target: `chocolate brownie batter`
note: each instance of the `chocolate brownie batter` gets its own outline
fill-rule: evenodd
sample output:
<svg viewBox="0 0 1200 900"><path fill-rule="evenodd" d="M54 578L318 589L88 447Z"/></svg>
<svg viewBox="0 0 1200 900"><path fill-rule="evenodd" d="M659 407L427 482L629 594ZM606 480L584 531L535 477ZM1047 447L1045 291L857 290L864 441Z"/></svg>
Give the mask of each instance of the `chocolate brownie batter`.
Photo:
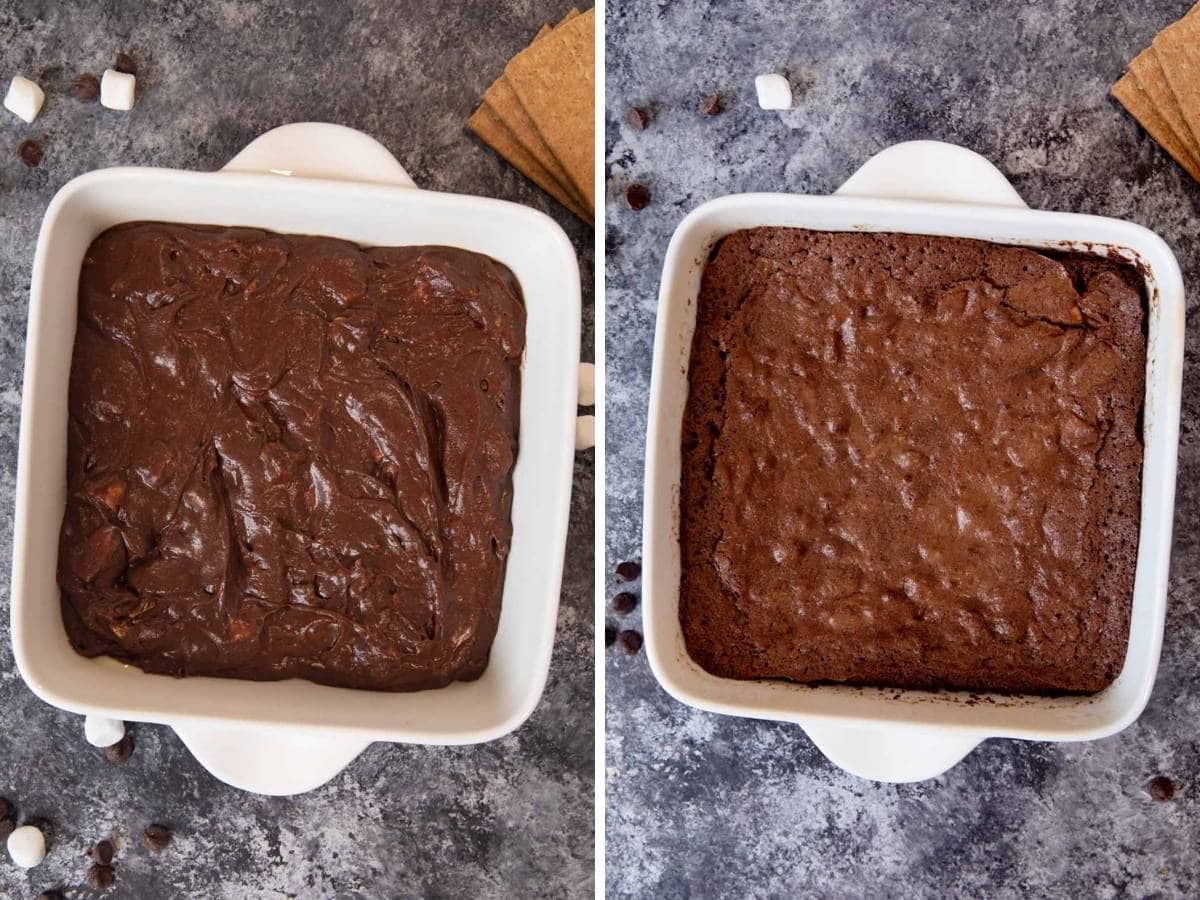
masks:
<svg viewBox="0 0 1200 900"><path fill-rule="evenodd" d="M706 670L725 677L1030 692L1095 692L1110 683L1121 669L1127 642L1138 533L1141 448L1139 429L1145 366L1144 281L1132 267L1109 259L937 237L761 228L733 233L718 246L702 277L683 428L681 621L690 655Z"/></svg>
<svg viewBox="0 0 1200 900"><path fill-rule="evenodd" d="M446 247L361 248L345 241L245 229L133 223L106 230L87 250L80 277L78 326L71 372L67 504L58 553L63 616L71 642L85 656L108 654L152 672L272 680L297 676L333 686L414 691L480 676L496 630L511 529L510 516L525 319L520 289L510 270L483 255Z"/></svg>

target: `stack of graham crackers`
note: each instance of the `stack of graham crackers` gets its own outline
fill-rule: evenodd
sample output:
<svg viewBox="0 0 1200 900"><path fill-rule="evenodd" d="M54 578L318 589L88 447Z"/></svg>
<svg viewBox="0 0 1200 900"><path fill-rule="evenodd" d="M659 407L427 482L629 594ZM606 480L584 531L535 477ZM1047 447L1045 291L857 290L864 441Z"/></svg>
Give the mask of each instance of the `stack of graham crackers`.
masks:
<svg viewBox="0 0 1200 900"><path fill-rule="evenodd" d="M1129 70L1112 88L1112 93L1140 123L1152 137L1180 163L1194 179L1200 180L1200 2L1182 18L1155 36L1152 45L1134 58Z"/></svg>
<svg viewBox="0 0 1200 900"><path fill-rule="evenodd" d="M479 108L471 117L467 126L515 167L585 222L594 219L594 100L595 78L594 41L594 9L583 13L574 8L556 26L543 26L531 43L508 63L504 73L487 90Z"/></svg>

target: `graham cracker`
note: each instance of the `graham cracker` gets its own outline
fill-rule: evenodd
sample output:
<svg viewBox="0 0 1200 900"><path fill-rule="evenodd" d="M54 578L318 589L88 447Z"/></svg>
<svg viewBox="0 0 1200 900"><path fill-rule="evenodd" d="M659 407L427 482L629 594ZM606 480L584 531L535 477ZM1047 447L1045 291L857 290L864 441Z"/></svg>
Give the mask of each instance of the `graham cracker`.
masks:
<svg viewBox="0 0 1200 900"><path fill-rule="evenodd" d="M589 209L594 216L594 208L589 206L583 196L573 185L561 163L546 144L506 79L503 73L485 93L483 103L490 107L494 117L503 122L511 134L560 186L568 194L573 197L580 208ZM544 26L531 44L536 43L547 35L580 15L578 8L572 8L554 27Z"/></svg>
<svg viewBox="0 0 1200 900"><path fill-rule="evenodd" d="M502 75L484 93L483 106L488 107L494 116L505 123L515 137L527 150L579 205L587 207L586 199L574 186L561 162L543 139L536 125L528 115L506 78Z"/></svg>
<svg viewBox="0 0 1200 900"><path fill-rule="evenodd" d="M550 180L558 185L558 191L547 191L558 199L561 193L575 201L575 210L587 210L589 215L581 216L589 221L594 212L571 183L562 164L545 143L506 80L503 73L485 92L483 105L490 110L490 119L504 126L510 144L514 143L522 149L518 153L523 158L534 161ZM529 45L536 43L581 14L576 8L572 8L553 28L545 24Z"/></svg>
<svg viewBox="0 0 1200 900"><path fill-rule="evenodd" d="M496 116L485 103L468 119L468 127L512 165L579 218L590 222L591 218L579 204L526 148L503 121Z"/></svg>
<svg viewBox="0 0 1200 900"><path fill-rule="evenodd" d="M556 25L550 27L551 31L580 15L580 12L578 8L572 7Z"/></svg>
<svg viewBox="0 0 1200 900"><path fill-rule="evenodd" d="M488 95L496 95L497 85L493 84L485 95L484 101L468 121L468 128L532 181L581 219L591 222L591 215L585 210L581 198L572 191L563 171L557 178L532 148L542 145L541 156L553 158L516 100L512 96L510 118L506 119L496 105L488 102ZM543 25L535 35L531 44L543 39L557 26ZM558 24L562 24L579 15L578 9L571 9Z"/></svg>
<svg viewBox="0 0 1200 900"><path fill-rule="evenodd" d="M1153 48L1161 65L1162 70L1194 140L1200 145L1200 16L1194 8L1184 17L1159 33L1153 41Z"/></svg>
<svg viewBox="0 0 1200 900"><path fill-rule="evenodd" d="M549 32L555 28L559 27L567 22L580 15L580 12L578 8L573 7L553 26L547 26ZM536 39L543 36L539 31L539 35L534 38Z"/></svg>
<svg viewBox="0 0 1200 900"><path fill-rule="evenodd" d="M506 69L506 80L551 152L561 163L571 183L587 202L588 209L594 209L594 100L595 78L594 39L594 8L556 28L543 39L534 43L511 60Z"/></svg>
<svg viewBox="0 0 1200 900"><path fill-rule="evenodd" d="M1185 146L1171 130L1166 120L1159 112L1141 86L1131 74L1127 73L1113 85L1111 93L1135 118L1157 143L1161 145L1195 180L1200 180L1200 167L1191 158Z"/></svg>
<svg viewBox="0 0 1200 900"><path fill-rule="evenodd" d="M1167 81L1160 61L1154 48L1149 47L1137 56L1130 65L1130 72L1154 107L1165 121L1167 126L1186 150L1193 164L1200 169L1200 143L1190 130L1176 97Z"/></svg>

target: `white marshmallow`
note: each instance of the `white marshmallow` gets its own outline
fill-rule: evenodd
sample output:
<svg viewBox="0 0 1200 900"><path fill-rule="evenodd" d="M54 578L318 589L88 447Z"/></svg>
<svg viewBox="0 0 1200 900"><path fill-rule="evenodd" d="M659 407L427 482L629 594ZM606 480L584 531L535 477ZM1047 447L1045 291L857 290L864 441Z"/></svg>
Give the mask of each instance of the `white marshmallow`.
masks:
<svg viewBox="0 0 1200 900"><path fill-rule="evenodd" d="M792 95L790 85L784 76L779 74L764 74L756 76L755 85L758 102L761 108L771 110L787 110L792 108Z"/></svg>
<svg viewBox="0 0 1200 900"><path fill-rule="evenodd" d="M26 869L33 868L42 862L46 854L45 838L41 830L31 825L26 825L15 829L9 836L7 840L7 849L12 860L17 866Z"/></svg>
<svg viewBox="0 0 1200 900"><path fill-rule="evenodd" d="M100 101L103 106L111 109L125 111L131 110L134 104L136 77L130 74L119 72L113 69L105 69L101 80Z"/></svg>
<svg viewBox="0 0 1200 900"><path fill-rule="evenodd" d="M125 734L125 727L122 721L89 715L85 717L84 727L85 737L91 745L100 748L106 748L114 745L121 741Z"/></svg>
<svg viewBox="0 0 1200 900"><path fill-rule="evenodd" d="M45 97L43 90L34 82L21 76L14 76L4 99L3 106L27 123L31 123L35 120L43 105Z"/></svg>
<svg viewBox="0 0 1200 900"><path fill-rule="evenodd" d="M593 415L577 416L576 425L576 432L575 447L576 451L589 449L595 445L595 418Z"/></svg>
<svg viewBox="0 0 1200 900"><path fill-rule="evenodd" d="M593 406L595 401L595 365L590 363L580 363L578 371L578 406Z"/></svg>

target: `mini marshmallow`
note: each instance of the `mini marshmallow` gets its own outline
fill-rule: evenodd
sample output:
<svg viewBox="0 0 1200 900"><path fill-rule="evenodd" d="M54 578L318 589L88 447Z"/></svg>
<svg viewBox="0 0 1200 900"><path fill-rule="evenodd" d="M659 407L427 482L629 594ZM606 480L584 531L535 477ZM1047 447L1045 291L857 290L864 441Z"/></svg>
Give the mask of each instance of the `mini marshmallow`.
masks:
<svg viewBox="0 0 1200 900"><path fill-rule="evenodd" d="M595 365L590 363L580 363L578 371L578 406L593 406L595 401Z"/></svg>
<svg viewBox="0 0 1200 900"><path fill-rule="evenodd" d="M594 447L595 443L595 416L591 415L587 415L577 417L576 424L576 433L575 448L577 451L584 450Z"/></svg>
<svg viewBox="0 0 1200 900"><path fill-rule="evenodd" d="M3 103L4 107L27 123L31 123L35 120L43 105L45 97L43 90L34 82L21 76L14 76L11 82Z"/></svg>
<svg viewBox="0 0 1200 900"><path fill-rule="evenodd" d="M91 745L100 748L107 748L119 743L125 735L125 727L122 721L89 715L85 717L84 727L85 737Z"/></svg>
<svg viewBox="0 0 1200 900"><path fill-rule="evenodd" d="M41 830L31 824L16 828L7 838L7 849L14 864L25 869L33 868L42 862L46 854L45 838Z"/></svg>
<svg viewBox="0 0 1200 900"><path fill-rule="evenodd" d="M756 76L755 85L758 102L762 109L773 110L786 110L792 108L792 95L790 86L785 76L778 74L764 74Z"/></svg>
<svg viewBox="0 0 1200 900"><path fill-rule="evenodd" d="M105 69L101 80L100 101L103 106L111 109L125 111L131 110L134 104L136 79L133 75L112 69Z"/></svg>

